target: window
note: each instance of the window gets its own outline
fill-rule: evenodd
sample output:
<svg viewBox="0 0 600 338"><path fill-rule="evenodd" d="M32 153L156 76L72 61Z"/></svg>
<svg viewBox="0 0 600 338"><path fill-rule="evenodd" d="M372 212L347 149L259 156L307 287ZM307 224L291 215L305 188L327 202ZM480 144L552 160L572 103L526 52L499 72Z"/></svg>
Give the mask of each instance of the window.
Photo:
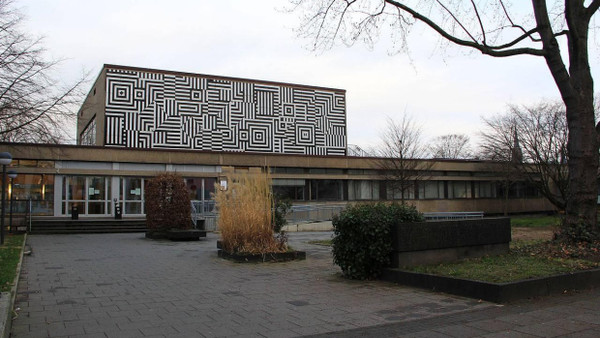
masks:
<svg viewBox="0 0 600 338"><path fill-rule="evenodd" d="M343 200L342 180L311 180L310 184L311 192L311 200L319 200L323 201L332 200Z"/></svg>
<svg viewBox="0 0 600 338"><path fill-rule="evenodd" d="M496 198L497 196L497 191L496 184L493 182L479 181L481 182L474 182L475 190L474 192L475 198Z"/></svg>
<svg viewBox="0 0 600 338"><path fill-rule="evenodd" d="M414 182L405 182L405 184L396 183L392 182L386 182L386 196L387 200L394 200L411 199L415 199L415 187Z"/></svg>
<svg viewBox="0 0 600 338"><path fill-rule="evenodd" d="M32 202L32 209L33 215L53 215L54 201L54 176L42 174L20 174L13 180L8 180L7 188L8 190L7 199L11 201L14 213L23 213L27 212L27 203L30 198Z"/></svg>
<svg viewBox="0 0 600 338"><path fill-rule="evenodd" d="M444 181L421 181L418 183L419 189L419 199L441 199L445 198L444 187Z"/></svg>
<svg viewBox="0 0 600 338"><path fill-rule="evenodd" d="M80 142L81 145L95 145L96 143L96 124L95 115L88 124L84 130L81 135Z"/></svg>
<svg viewBox="0 0 600 338"><path fill-rule="evenodd" d="M72 208L77 207L79 214L103 215L107 215L111 213L112 207L110 196L111 196L110 181L107 177L97 176L65 176L63 183L63 187L62 213L70 216Z"/></svg>
<svg viewBox="0 0 600 338"><path fill-rule="evenodd" d="M143 214L144 212L143 206L144 202L143 196L144 193L145 181L143 178L135 177L123 177L121 178L119 199L124 203L123 214Z"/></svg>
<svg viewBox="0 0 600 338"><path fill-rule="evenodd" d="M348 181L348 200L379 200L379 182L377 181L359 180L355 181L351 180L352 181Z"/></svg>
<svg viewBox="0 0 600 338"><path fill-rule="evenodd" d="M448 181L448 198L452 199L471 198L471 181Z"/></svg>

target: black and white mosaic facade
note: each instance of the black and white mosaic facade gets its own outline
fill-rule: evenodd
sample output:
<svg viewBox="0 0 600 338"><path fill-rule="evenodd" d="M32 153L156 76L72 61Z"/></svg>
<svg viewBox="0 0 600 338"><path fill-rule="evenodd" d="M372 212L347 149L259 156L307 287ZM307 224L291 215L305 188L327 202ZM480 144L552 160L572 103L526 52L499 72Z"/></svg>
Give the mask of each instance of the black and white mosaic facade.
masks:
<svg viewBox="0 0 600 338"><path fill-rule="evenodd" d="M137 148L188 149L215 151L241 151L320 155L346 155L346 130L345 95L343 91L225 79L147 71L108 68L106 76L106 107L105 113L106 125L105 146Z"/></svg>

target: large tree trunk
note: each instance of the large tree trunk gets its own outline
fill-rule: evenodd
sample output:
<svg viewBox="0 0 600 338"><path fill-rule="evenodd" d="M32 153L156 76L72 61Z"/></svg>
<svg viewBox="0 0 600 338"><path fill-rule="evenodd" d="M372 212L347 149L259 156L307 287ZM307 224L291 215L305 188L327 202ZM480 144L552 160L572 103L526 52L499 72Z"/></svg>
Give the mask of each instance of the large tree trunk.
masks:
<svg viewBox="0 0 600 338"><path fill-rule="evenodd" d="M587 100L582 99L575 103L567 104L567 118L570 130L568 143L569 159L569 196L566 208L565 230L573 237L586 237L590 235L598 235L597 216L597 198L598 192L597 173L599 160L597 134L594 124L594 108L592 99ZM576 239L590 239L588 238L572 238Z"/></svg>
<svg viewBox="0 0 600 338"><path fill-rule="evenodd" d="M595 128L593 79L590 70L588 52L588 21L583 19L582 6L576 6L567 1L566 8L567 23L569 28L569 48L570 64L569 71L572 90L567 91L563 96L565 102L569 132L568 142L570 187L565 226L574 231L575 237L586 237L590 235L598 236L597 213L597 203L598 187L597 178L599 155L598 135ZM577 239L589 239L587 238L573 238Z"/></svg>
<svg viewBox="0 0 600 338"><path fill-rule="evenodd" d="M544 47L546 63L556 83L566 107L566 111L569 133L568 142L569 194L566 209L566 216L563 228L563 234L574 240L588 240L598 235L597 214L597 194L598 188L597 177L599 156L598 135L595 127L593 89L593 81L589 64L588 51L588 33L589 17L585 12L585 8L582 1L565 0L565 13L568 28L569 66L568 72L563 62L555 35L552 31L545 2L541 0L533 0L534 9L539 32Z"/></svg>

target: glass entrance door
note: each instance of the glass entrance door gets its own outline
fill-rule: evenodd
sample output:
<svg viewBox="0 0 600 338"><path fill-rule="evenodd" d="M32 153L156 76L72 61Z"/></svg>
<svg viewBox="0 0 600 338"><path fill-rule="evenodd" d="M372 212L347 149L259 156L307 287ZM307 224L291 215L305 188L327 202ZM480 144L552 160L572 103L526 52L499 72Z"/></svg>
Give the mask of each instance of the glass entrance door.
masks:
<svg viewBox="0 0 600 338"><path fill-rule="evenodd" d="M110 215L112 211L110 197L110 181L107 177L93 176L66 176L63 182L63 193L62 210L64 215L70 215L74 207L77 207L79 215L92 215L103 216Z"/></svg>

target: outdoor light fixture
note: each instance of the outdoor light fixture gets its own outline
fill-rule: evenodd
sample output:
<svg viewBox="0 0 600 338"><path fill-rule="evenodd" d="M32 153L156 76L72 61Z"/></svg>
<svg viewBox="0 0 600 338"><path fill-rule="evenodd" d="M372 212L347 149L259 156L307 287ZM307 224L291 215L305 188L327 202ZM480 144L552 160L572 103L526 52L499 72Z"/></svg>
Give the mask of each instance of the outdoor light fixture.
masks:
<svg viewBox="0 0 600 338"><path fill-rule="evenodd" d="M1 199L2 203L0 225L0 245L4 245L5 217L5 200L6 182L7 174L6 169L6 165L9 165L12 161L12 155L7 152L0 152L0 163L3 167L2 186Z"/></svg>
<svg viewBox="0 0 600 338"><path fill-rule="evenodd" d="M12 233L13 231L13 227L12 223L13 219L13 207L14 185L13 180L18 176L17 172L13 170L9 170L6 175L11 179L10 184L10 207L9 216L9 232Z"/></svg>

